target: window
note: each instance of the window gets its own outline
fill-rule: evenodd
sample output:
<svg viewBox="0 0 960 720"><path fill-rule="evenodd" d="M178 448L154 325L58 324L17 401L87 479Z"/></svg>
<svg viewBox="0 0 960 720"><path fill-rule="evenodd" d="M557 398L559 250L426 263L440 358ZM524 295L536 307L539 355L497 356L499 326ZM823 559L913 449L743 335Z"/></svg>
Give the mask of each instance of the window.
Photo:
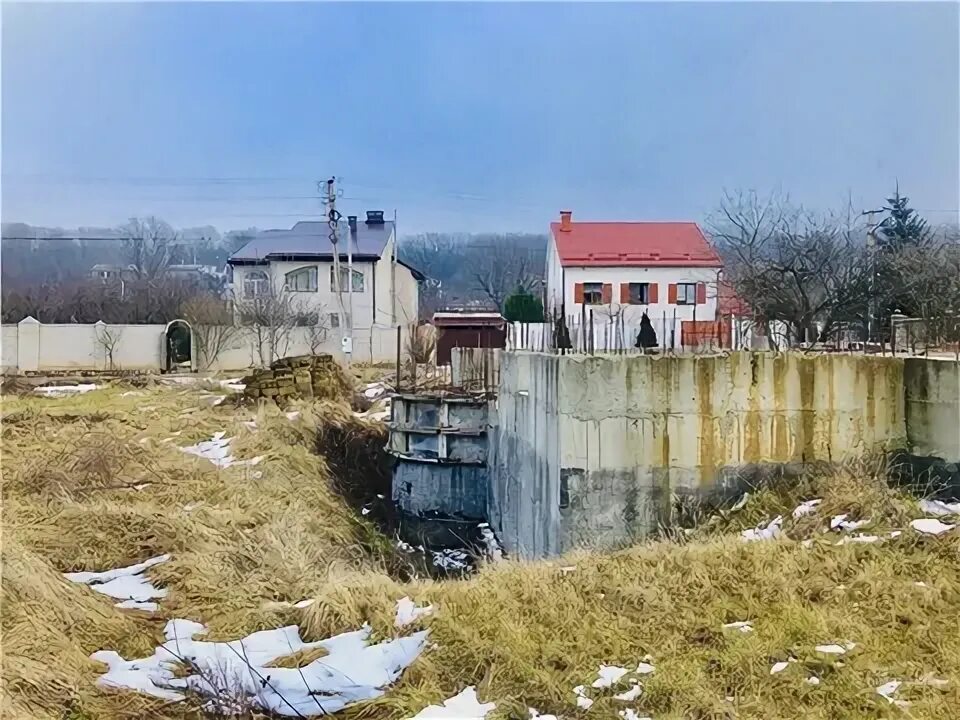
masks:
<svg viewBox="0 0 960 720"><path fill-rule="evenodd" d="M588 305L598 305L603 304L603 283L583 283L583 304Z"/></svg>
<svg viewBox="0 0 960 720"><path fill-rule="evenodd" d="M646 305L650 303L650 287L648 283L629 283L629 294L628 303L634 305Z"/></svg>
<svg viewBox="0 0 960 720"><path fill-rule="evenodd" d="M686 283L682 284L677 284L677 305L692 305L696 304L696 289L697 287L695 283Z"/></svg>
<svg viewBox="0 0 960 720"><path fill-rule="evenodd" d="M318 275L317 266L301 268L287 273L285 277L285 287L288 291L295 292L316 292L318 289Z"/></svg>
<svg viewBox="0 0 960 720"><path fill-rule="evenodd" d="M352 292L364 292L364 276L362 271L354 269L353 274ZM342 291L349 291L348 286L348 276L349 268L345 267L340 267L340 286ZM336 292L336 286L334 280L334 269L332 265L330 268L330 288L331 292Z"/></svg>
<svg viewBox="0 0 960 720"><path fill-rule="evenodd" d="M262 297L268 294L269 281L266 274L260 271L252 271L245 275L243 281L243 294L244 298Z"/></svg>

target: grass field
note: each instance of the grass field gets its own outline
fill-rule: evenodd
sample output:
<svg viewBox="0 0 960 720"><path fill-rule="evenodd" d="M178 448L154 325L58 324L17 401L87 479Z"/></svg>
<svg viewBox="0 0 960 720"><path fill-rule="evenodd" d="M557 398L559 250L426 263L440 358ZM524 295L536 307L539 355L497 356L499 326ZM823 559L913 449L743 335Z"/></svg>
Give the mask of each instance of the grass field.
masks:
<svg viewBox="0 0 960 720"><path fill-rule="evenodd" d="M3 698L4 718L184 718L205 716L199 701L169 703L131 692L109 692L93 685L104 666L88 657L100 649L116 650L125 658L146 657L160 641L167 618L190 618L210 626L209 640L233 640L255 631L296 623L307 641L369 625L378 640L429 628L429 647L381 697L337 713L346 718L404 719L473 685L482 701L498 705L488 718L527 718L529 708L567 718L641 718L955 718L960 716L960 529L929 537L910 529L910 520L921 516L915 500L898 494L865 472L810 478L797 485L756 493L743 508L714 518L696 531L605 555L581 553L550 562L493 564L466 580L401 579L393 544L337 493L324 457L315 454L317 428L335 423L364 432L345 405L317 404L292 421L276 408L212 407L201 385L134 388L117 386L63 399L7 396L3 400ZM111 599L63 578L62 573L113 569L166 553L172 558L148 571L149 578L169 591L156 613L117 609ZM238 460L263 456L260 464L223 467L180 451L221 431L234 439L229 449ZM654 672L640 676L629 673L610 688L592 688L601 664L633 669L646 656ZM434 614L400 630L393 625L398 598L434 605ZM784 535L774 541L741 542L739 531L783 514ZM854 531L828 531L830 517L844 513L870 522ZM810 497L824 499L811 513L795 519L791 510ZM643 690L630 701L615 700L635 676ZM875 690L889 681L903 682L888 700ZM817 652L816 646L849 643L842 655ZM591 708L578 707L574 687L583 685ZM876 535L878 542L836 542L862 533ZM307 599L315 602L302 609L276 604ZM752 632L722 626L750 620Z"/></svg>

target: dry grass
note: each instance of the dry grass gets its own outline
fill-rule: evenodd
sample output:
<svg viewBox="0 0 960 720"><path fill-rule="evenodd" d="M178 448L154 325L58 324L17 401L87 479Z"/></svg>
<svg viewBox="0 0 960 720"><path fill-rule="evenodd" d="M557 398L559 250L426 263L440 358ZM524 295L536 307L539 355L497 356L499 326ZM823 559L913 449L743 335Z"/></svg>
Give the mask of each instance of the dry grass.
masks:
<svg viewBox="0 0 960 720"><path fill-rule="evenodd" d="M657 668L633 707L655 718L955 718L960 699L960 532L933 539L908 532L884 543L835 546L836 535L822 532L830 515L846 512L875 520L866 533L901 528L917 513L914 503L859 472L809 479L798 485L757 494L746 507L675 541L652 542L609 555L579 554L549 563L501 563L466 581L397 581L388 576L389 544L332 489L331 468L342 472L344 453L326 460L313 454L317 424L334 440L357 433L345 407L325 403L303 408L303 421L292 423L276 409L201 408L196 388L157 387L123 398L119 388L68 399L4 398L3 700L6 717L72 718L199 717L196 704L169 705L133 694L100 692L92 683L102 668L87 657L97 649L115 649L126 657L143 657L160 639L161 619L115 609L110 600L62 579L61 572L114 568L169 551L174 559L148 571L169 593L160 615L201 620L211 627L211 639L231 639L256 630L298 622L307 640L371 623L377 636L392 636L395 601L403 595L436 605L436 615L425 621L438 647L427 652L383 698L340 713L346 718L403 718L474 683L483 699L498 702L498 718L525 718L528 705L566 717L612 718L624 705L601 693L589 714L575 708L572 687L593 681L599 663L631 665L650 653ZM175 448L207 438L219 429L234 437L236 457L267 456L259 466L220 470ZM783 513L787 540L743 544L735 531ZM914 702L908 709L890 705L872 690L892 678L906 681L898 696ZM814 645L846 640L858 643L841 661L814 653ZM818 512L795 521L788 514L800 499L824 497ZM269 601L318 599L305 610L271 608ZM929 673L950 681L944 689L906 683ZM723 622L754 620L753 634L723 632ZM796 657L785 672L770 676L772 663ZM815 688L804 681L813 673L823 681ZM255 416L256 431L242 426ZM814 538L809 549L796 540Z"/></svg>

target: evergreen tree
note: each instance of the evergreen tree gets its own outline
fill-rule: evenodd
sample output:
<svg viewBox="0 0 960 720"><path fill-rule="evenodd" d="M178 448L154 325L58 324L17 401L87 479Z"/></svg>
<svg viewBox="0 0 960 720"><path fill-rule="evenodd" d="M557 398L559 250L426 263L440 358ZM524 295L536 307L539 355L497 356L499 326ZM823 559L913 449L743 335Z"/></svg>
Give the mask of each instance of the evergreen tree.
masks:
<svg viewBox="0 0 960 720"><path fill-rule="evenodd" d="M658 344L657 335L646 312L644 312L642 316L638 335L634 346L645 350L649 348L655 348Z"/></svg>
<svg viewBox="0 0 960 720"><path fill-rule="evenodd" d="M899 195L899 187L897 186L894 196L887 199L887 204L883 209L889 214L880 224L878 230L879 247L885 251L896 251L909 247L916 247L924 244L931 234L926 220L921 217L915 210L909 207L909 198Z"/></svg>
<svg viewBox="0 0 960 720"><path fill-rule="evenodd" d="M504 303L504 316L508 321L513 322L540 323L544 321L544 311L542 301L519 286L515 291Z"/></svg>

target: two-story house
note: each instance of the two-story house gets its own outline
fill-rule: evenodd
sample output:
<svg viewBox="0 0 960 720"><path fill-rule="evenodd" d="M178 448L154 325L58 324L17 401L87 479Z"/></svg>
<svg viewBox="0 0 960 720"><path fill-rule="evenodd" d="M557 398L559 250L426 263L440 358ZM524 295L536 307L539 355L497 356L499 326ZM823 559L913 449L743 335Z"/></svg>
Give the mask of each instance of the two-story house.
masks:
<svg viewBox="0 0 960 720"><path fill-rule="evenodd" d="M667 318L678 323L685 321L713 321L717 318L718 282L723 263L695 222L573 222L571 211L561 211L559 222L551 223L547 259L547 303L549 311L555 315L579 316L584 310L605 316L621 313L625 323L636 326L645 311L653 321Z"/></svg>
<svg viewBox="0 0 960 720"><path fill-rule="evenodd" d="M326 221L300 221L288 230L269 230L261 232L228 259L231 291L238 303L271 293L283 293L294 299L299 310L315 310L323 315L319 321L331 327L338 327L339 317L330 227ZM394 222L384 220L383 211L368 211L362 223L353 215L338 227L338 242L340 269L340 290L345 309L352 314L352 327L356 329L403 324L416 321L418 312L420 273L397 258ZM352 278L349 277L348 256L352 261Z"/></svg>

